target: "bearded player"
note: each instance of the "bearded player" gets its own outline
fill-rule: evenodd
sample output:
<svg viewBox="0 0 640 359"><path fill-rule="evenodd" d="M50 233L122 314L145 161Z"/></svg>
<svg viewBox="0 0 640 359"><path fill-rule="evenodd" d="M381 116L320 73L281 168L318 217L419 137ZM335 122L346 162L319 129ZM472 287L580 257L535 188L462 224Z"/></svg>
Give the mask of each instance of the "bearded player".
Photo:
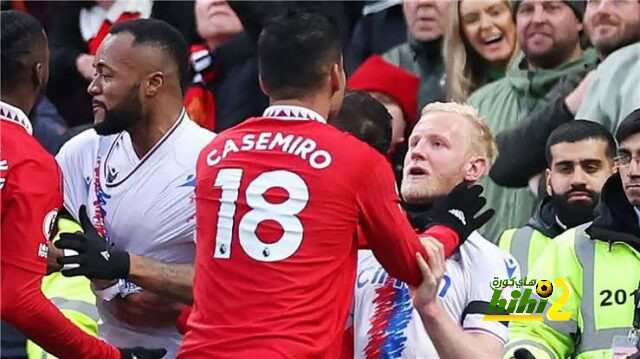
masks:
<svg viewBox="0 0 640 359"><path fill-rule="evenodd" d="M41 280L47 269L48 241L53 230L58 212L62 205L62 194L61 173L53 158L40 146L32 135L32 124L27 116L47 82L48 74L49 51L46 36L40 23L30 15L15 11L3 11L0 18L2 39L2 60L1 64L2 84L0 107L1 140L0 145L0 187L2 202L0 206L2 238L1 264L2 280L1 317L47 351L61 358L160 358L166 350L118 349L85 333L69 321L41 292Z"/></svg>

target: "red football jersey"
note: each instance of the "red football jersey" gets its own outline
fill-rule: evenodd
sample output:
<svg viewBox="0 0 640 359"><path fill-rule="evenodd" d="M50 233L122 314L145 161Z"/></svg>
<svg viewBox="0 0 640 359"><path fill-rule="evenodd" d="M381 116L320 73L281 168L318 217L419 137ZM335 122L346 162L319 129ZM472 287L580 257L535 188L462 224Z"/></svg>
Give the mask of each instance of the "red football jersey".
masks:
<svg viewBox="0 0 640 359"><path fill-rule="evenodd" d="M0 191L1 195L0 214L1 218L0 257L1 284L0 317L14 326L28 338L33 340L48 352L60 358L121 358L120 352L114 347L85 333L67 319L41 292L41 278L46 273L49 237L54 228L57 214L63 203L62 182L61 172L53 156L46 152L31 134L31 123L21 110L6 103L0 101Z"/></svg>
<svg viewBox="0 0 640 359"><path fill-rule="evenodd" d="M417 286L422 279L414 257L417 250L426 255L400 206L391 167L383 156L351 135L326 124L322 116L308 109L292 106L271 106L265 112L265 117L249 119L236 127L221 133L200 153L196 173L196 269L194 283L194 304L179 358L200 358L339 357L349 310L352 301L357 255L356 226L360 226L372 250L392 276ZM442 237L458 237L453 231L445 230Z"/></svg>
<svg viewBox="0 0 640 359"><path fill-rule="evenodd" d="M18 123L11 121L4 114L2 124L0 156L1 224L1 260L19 267L42 275L46 274L47 258L47 244L59 210L63 203L63 197L61 183L61 173L53 157L43 149L34 137Z"/></svg>

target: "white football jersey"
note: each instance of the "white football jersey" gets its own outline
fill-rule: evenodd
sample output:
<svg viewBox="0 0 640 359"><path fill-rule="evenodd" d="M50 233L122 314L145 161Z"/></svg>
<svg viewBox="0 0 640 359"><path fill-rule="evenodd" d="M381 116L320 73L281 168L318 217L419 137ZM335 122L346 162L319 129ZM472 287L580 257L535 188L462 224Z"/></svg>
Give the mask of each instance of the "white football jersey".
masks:
<svg viewBox="0 0 640 359"><path fill-rule="evenodd" d="M64 178L64 205L77 220L79 207L86 204L89 217L98 231L117 247L134 254L146 256L168 263L192 263L195 259L195 207L194 194L196 161L201 150L215 137L214 133L200 127L189 119L184 110L180 118L155 146L140 160L135 153L129 134L125 132L109 136L100 136L91 128L73 138L63 146L56 158L62 170ZM99 336L115 346L125 347L138 346L167 348L167 358L174 358L182 339L174 324L159 328L135 328L119 321L114 317L115 308L111 302L98 299L97 304L102 320L99 330Z"/></svg>
<svg viewBox="0 0 640 359"><path fill-rule="evenodd" d="M425 329L418 313L413 307L410 293L407 284L388 276L371 251L359 251L358 268L355 289L353 321L354 343L354 358L438 358L438 354ZM482 321L493 294L490 284L496 277L503 279L515 277L520 278L518 264L512 256L486 240L477 232L473 232L456 253L447 259L445 274L439 288L438 297L453 321L458 323L466 331L479 331L493 335L504 343L507 339L507 326L499 322Z"/></svg>

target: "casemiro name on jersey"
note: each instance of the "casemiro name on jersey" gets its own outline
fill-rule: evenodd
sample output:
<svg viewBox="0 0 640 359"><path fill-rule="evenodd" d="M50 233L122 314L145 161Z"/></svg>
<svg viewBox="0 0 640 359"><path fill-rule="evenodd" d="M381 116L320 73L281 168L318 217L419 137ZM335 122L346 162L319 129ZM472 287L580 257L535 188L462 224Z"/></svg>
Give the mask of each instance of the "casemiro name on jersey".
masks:
<svg viewBox="0 0 640 359"><path fill-rule="evenodd" d="M261 132L254 134L248 134L242 137L240 146L232 138L225 141L224 148L221 154L216 150L212 150L207 156L206 160L208 166L215 166L224 158L233 152L257 150L260 151L270 151L277 150L297 156L308 162L313 169L325 169L331 164L332 160L330 153L322 149L317 149L317 143L312 139L301 136L290 134L284 134L280 132Z"/></svg>

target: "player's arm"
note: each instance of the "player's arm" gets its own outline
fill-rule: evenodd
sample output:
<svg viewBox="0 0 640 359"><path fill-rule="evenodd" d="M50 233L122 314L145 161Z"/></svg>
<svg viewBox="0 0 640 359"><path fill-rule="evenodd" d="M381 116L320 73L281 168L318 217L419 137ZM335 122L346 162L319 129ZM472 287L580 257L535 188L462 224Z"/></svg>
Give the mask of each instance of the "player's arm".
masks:
<svg viewBox="0 0 640 359"><path fill-rule="evenodd" d="M464 331L460 325L452 320L440 303L436 302L432 306L419 310L420 315L423 324L440 357L444 359L449 358L500 358L502 352L503 344L498 338L492 335L479 332L470 332Z"/></svg>
<svg viewBox="0 0 640 359"><path fill-rule="evenodd" d="M58 357L65 358L121 358L118 349L86 334L67 319L43 294L41 288L41 280L46 269L46 255L44 251L48 237L48 224L54 220L55 210L61 206L62 198L58 185L57 168L32 159L12 167L2 191L2 217L1 236L2 244L1 273L1 317L15 327L27 337Z"/></svg>
<svg viewBox="0 0 640 359"><path fill-rule="evenodd" d="M2 268L3 277L12 279L2 281L2 319L10 323L27 337L42 347L48 352L60 358L121 358L118 349L104 342L85 333L68 320L42 293L40 286L42 276L2 261Z"/></svg>
<svg viewBox="0 0 640 359"><path fill-rule="evenodd" d="M488 333L466 331L457 323L452 320L438 298L439 285L445 271L445 264L444 249L442 244L432 239L422 239L422 243L425 247L429 257L428 263L418 254L417 261L424 280L419 287L412 289L413 295L413 303L419 314L425 329L441 358L499 358L502 352L503 342L495 336Z"/></svg>
<svg viewBox="0 0 640 359"><path fill-rule="evenodd" d="M185 304L191 304L193 301L193 292L192 288L194 273L194 263L179 264L167 263L150 258L131 254L130 261L129 280L147 290L170 297Z"/></svg>
<svg viewBox="0 0 640 359"><path fill-rule="evenodd" d="M382 158L359 189L357 196L357 202L360 213L360 224L363 234L378 260L391 276L415 286L421 282L422 277L416 263L415 253L420 252L423 256L427 255L420 243L417 236L400 205L400 201L395 188L395 181L389 164ZM473 217L485 203L479 202L481 187L470 190L464 185L460 185L452 192L452 196L436 208L429 220L434 224L441 224L429 227L421 236L433 237L444 244L445 254L448 258L457 248L463 237L483 225L491 215L489 211L476 218ZM467 219L462 221L451 213L460 214Z"/></svg>
<svg viewBox="0 0 640 359"><path fill-rule="evenodd" d="M170 264L147 257L135 255L112 247L98 233L87 216L85 206L80 206L79 217L84 233L63 233L60 240L55 243L55 247L77 251L79 255L67 256L57 259L61 265L70 264L75 266L70 269L62 269L62 274L66 276L75 276L82 275L92 279L103 279L110 280L127 278L132 282L147 290L176 299L184 303L189 304L193 302L192 287L194 272L194 267L192 263L182 264Z"/></svg>

